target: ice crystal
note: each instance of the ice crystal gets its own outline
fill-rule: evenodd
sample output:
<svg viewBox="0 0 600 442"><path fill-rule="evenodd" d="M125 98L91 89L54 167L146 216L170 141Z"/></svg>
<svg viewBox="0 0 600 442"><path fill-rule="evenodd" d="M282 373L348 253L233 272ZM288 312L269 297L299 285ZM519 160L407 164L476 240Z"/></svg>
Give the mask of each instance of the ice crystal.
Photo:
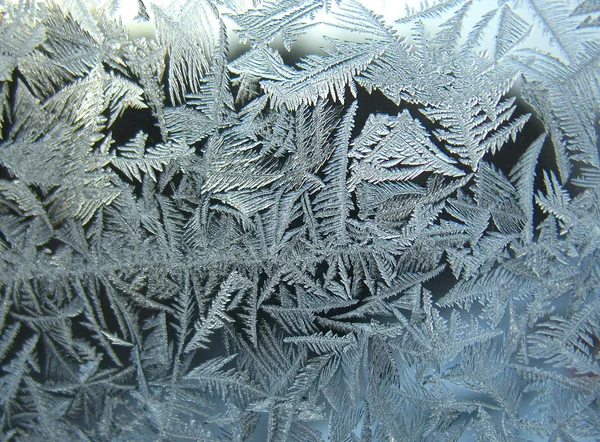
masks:
<svg viewBox="0 0 600 442"><path fill-rule="evenodd" d="M70 0L60 4L23 1L0 5L0 431L4 440L142 440L279 441L598 440L600 379L600 165L598 123L600 96L600 5L593 0L441 0L410 9L397 21L378 15L356 0L179 1L165 8L138 1L138 20L152 25L155 37L137 37L114 16L118 2ZM303 54L307 34L318 34L322 46Z"/></svg>

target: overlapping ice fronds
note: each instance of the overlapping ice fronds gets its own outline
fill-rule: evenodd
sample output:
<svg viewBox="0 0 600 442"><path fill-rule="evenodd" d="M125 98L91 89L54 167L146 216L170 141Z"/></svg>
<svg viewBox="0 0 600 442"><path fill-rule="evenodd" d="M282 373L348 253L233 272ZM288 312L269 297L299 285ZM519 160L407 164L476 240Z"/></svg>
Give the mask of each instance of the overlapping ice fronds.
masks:
<svg viewBox="0 0 600 442"><path fill-rule="evenodd" d="M282 441L599 440L600 375L600 157L599 152L600 42L598 1L571 0L457 0L432 2L395 21L377 15L357 1L236 1L194 0L156 8L138 0L138 20L149 21L157 33L150 40L133 36L112 14L118 2L91 4L73 0L64 3L12 2L0 7L0 431L3 440L139 440ZM290 62L310 31L321 36L322 47ZM239 37L246 45L243 55L228 46Z"/></svg>

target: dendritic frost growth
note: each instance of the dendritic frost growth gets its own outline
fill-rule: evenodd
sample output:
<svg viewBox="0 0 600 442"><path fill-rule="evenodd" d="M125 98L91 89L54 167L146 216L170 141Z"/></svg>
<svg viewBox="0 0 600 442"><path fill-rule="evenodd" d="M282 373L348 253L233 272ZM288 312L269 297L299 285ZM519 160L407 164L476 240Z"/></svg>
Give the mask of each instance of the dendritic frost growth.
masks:
<svg viewBox="0 0 600 442"><path fill-rule="evenodd" d="M600 99L600 4L593 0L446 0L429 2L394 21L375 14L357 0L187 0L165 7L138 0L138 20L156 29L153 38L134 37L114 15L118 2L69 0L60 5L21 0L0 6L0 428L3 441L120 441L265 441L583 441L600 439L600 203L599 107ZM318 33L320 47L305 54L307 34Z"/></svg>

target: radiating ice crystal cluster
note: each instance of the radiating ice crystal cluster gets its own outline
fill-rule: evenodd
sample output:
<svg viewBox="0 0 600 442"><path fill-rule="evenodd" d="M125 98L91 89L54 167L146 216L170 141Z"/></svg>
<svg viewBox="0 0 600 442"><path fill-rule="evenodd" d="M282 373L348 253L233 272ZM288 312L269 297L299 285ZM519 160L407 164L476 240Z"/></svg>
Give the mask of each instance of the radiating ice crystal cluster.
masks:
<svg viewBox="0 0 600 442"><path fill-rule="evenodd" d="M600 166L599 143L600 63L600 4L594 0L453 0L430 2L396 20L376 15L354 0L255 0L253 6L234 0L191 0L160 7L139 2L139 19L156 29L153 38L134 37L112 14L116 2L65 1L63 6L26 0L0 5L0 429L2 440L31 441L505 441L576 441L599 440L600 346ZM311 28L321 48L301 44Z"/></svg>

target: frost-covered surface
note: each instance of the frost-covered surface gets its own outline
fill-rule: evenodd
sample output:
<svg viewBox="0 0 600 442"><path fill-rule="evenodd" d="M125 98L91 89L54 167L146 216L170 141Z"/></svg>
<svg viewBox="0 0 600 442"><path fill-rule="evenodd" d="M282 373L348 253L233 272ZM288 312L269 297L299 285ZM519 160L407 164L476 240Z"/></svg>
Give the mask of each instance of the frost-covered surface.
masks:
<svg viewBox="0 0 600 442"><path fill-rule="evenodd" d="M4 440L42 441L191 440L351 441L534 440L598 440L600 432L597 397L600 391L599 326L600 164L598 142L600 62L598 0L449 0L410 11L400 21L386 21L352 0L293 0L256 2L252 10L231 1L192 0L169 8L139 4L139 20L153 22L156 39L133 38L111 14L113 2L89 12L84 2L69 0L62 7L25 2L0 7L0 368L0 429ZM309 29L318 29L324 48L290 64L289 54ZM226 21L233 24L247 51L237 56L228 51Z"/></svg>

